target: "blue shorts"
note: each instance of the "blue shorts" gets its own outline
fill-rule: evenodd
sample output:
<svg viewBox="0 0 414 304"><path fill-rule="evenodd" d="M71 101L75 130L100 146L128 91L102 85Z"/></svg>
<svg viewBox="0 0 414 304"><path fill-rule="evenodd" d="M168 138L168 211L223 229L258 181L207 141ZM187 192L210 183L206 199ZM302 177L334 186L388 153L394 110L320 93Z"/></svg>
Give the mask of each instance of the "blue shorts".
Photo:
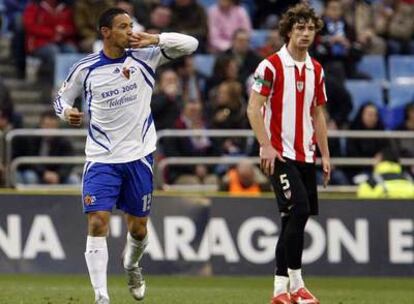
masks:
<svg viewBox="0 0 414 304"><path fill-rule="evenodd" d="M85 213L96 211L112 211L114 206L128 214L140 217L145 217L149 215L151 206L153 187L153 171L152 173L153 158L151 153L143 158L132 162L115 164L86 162L84 169L82 195L83 209Z"/></svg>

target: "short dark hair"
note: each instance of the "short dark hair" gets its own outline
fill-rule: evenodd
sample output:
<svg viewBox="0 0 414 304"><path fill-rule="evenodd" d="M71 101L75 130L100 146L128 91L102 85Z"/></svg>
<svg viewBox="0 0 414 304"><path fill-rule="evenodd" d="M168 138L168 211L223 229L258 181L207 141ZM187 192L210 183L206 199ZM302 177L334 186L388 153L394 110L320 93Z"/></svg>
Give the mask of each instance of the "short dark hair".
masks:
<svg viewBox="0 0 414 304"><path fill-rule="evenodd" d="M98 23L98 33L102 27L105 27L112 28L113 23L113 19L118 15L127 14L129 14L124 10L120 8L114 7L108 9L101 14Z"/></svg>
<svg viewBox="0 0 414 304"><path fill-rule="evenodd" d="M306 22L310 20L314 22L316 31L317 32L321 30L323 26L323 22L321 18L316 14L313 8L308 5L304 3L300 3L291 7L283 14L279 23L279 30L281 35L284 39L286 43L290 41L288 35L291 31L296 23Z"/></svg>

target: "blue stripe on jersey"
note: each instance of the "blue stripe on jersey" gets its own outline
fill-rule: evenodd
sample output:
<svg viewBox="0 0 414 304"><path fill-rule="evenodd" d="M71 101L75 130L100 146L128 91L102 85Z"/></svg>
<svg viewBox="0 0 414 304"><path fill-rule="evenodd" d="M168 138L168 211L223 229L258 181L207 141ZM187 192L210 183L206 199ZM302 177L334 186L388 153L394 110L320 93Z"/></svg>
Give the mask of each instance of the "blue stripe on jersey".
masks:
<svg viewBox="0 0 414 304"><path fill-rule="evenodd" d="M55 111L57 114L61 114L63 109L63 107L61 105L60 100L60 96L59 96L55 99L54 103L54 107Z"/></svg>
<svg viewBox="0 0 414 304"><path fill-rule="evenodd" d="M87 100L87 94L88 90L87 89L87 80L89 76L92 71L92 69L89 69L87 74L84 80L83 84L85 95L85 100Z"/></svg>
<svg viewBox="0 0 414 304"><path fill-rule="evenodd" d="M144 122L142 127L141 134L145 133L144 132L144 129L146 125L146 123L149 117L147 117Z"/></svg>
<svg viewBox="0 0 414 304"><path fill-rule="evenodd" d="M150 66L149 66L143 61L137 58L131 53L131 57L143 66L154 79L155 79L155 73L151 68Z"/></svg>
<svg viewBox="0 0 414 304"><path fill-rule="evenodd" d="M119 63L123 63L125 61L126 57L126 55L125 55L122 57L115 59L111 59L105 56L101 50L101 55L99 60L95 62L91 65L87 67L89 69L88 76L85 78L84 85L85 86L87 78L92 71L97 68L100 67L107 65Z"/></svg>
<svg viewBox="0 0 414 304"><path fill-rule="evenodd" d="M55 105L54 109L56 114L59 115L63 112L62 111L61 109L57 109Z"/></svg>
<svg viewBox="0 0 414 304"><path fill-rule="evenodd" d="M72 69L67 78L66 81L70 81L70 80L73 75L80 67L92 69L109 64L119 63L123 63L127 57L128 52L125 52L123 56L119 58L115 59L108 58L101 50L99 53L94 53L88 56L81 60L72 67ZM153 70L143 61L133 57L137 61L151 74L155 80L155 74ZM151 82L146 79L146 81L152 89L154 84L150 84ZM92 64L89 67L88 64Z"/></svg>
<svg viewBox="0 0 414 304"><path fill-rule="evenodd" d="M131 56L139 65L144 67L146 71L150 72L149 73L152 77L151 81L141 68L139 68L142 75L143 75L145 82L149 85L151 89L153 89L155 81L155 75L151 68L142 61L138 59L131 54L130 54Z"/></svg>
<svg viewBox="0 0 414 304"><path fill-rule="evenodd" d="M61 96L59 96L56 101L58 102L58 105L62 110L63 108L61 101Z"/></svg>
<svg viewBox="0 0 414 304"><path fill-rule="evenodd" d="M84 64L89 63L91 63L96 60L99 59L99 54L93 54L81 60L75 65L73 67L69 75L66 80L68 82L69 82L71 78L77 69Z"/></svg>
<svg viewBox="0 0 414 304"><path fill-rule="evenodd" d="M140 69L140 71L144 78L145 82L149 85L151 89L153 89L153 85L143 71Z"/></svg>
<svg viewBox="0 0 414 304"><path fill-rule="evenodd" d="M94 52L96 53L93 53L83 58L76 63L76 65L79 65L88 61L94 58L98 58L99 57L99 53L98 52Z"/></svg>
<svg viewBox="0 0 414 304"><path fill-rule="evenodd" d="M91 127L103 135L107 139L110 144L111 142L109 138L105 132L97 126L91 123Z"/></svg>
<svg viewBox="0 0 414 304"><path fill-rule="evenodd" d="M174 60L174 59L167 55L164 49L161 49L161 52L163 56L169 60Z"/></svg>
<svg viewBox="0 0 414 304"><path fill-rule="evenodd" d="M142 138L142 141L144 141L146 135L149 129L153 122L153 120L152 113L151 113L148 118L148 123L146 129Z"/></svg>
<svg viewBox="0 0 414 304"><path fill-rule="evenodd" d="M63 109L63 107L60 100L62 98L59 96L55 99L54 103L54 107L56 114L61 114Z"/></svg>
<svg viewBox="0 0 414 304"><path fill-rule="evenodd" d="M91 127L91 123L89 123L88 129L88 133L92 140L99 145L109 152L110 152L110 149L103 144L98 141L93 135ZM91 103L92 99L91 84L89 86L89 98L87 99L88 107L89 118L90 122L92 120ZM86 85L86 81L87 77L85 79L85 83ZM86 75L89 76L90 72ZM87 96L87 93L86 94Z"/></svg>

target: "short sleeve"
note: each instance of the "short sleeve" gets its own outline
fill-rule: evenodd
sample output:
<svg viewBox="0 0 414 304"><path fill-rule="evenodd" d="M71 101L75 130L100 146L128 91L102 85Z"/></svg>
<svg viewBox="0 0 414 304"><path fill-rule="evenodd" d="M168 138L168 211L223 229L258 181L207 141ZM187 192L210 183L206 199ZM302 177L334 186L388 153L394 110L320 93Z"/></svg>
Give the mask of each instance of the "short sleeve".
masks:
<svg viewBox="0 0 414 304"><path fill-rule="evenodd" d="M327 102L327 98L325 84L325 77L323 69L321 69L320 78L317 86L316 99L316 105L323 105Z"/></svg>
<svg viewBox="0 0 414 304"><path fill-rule="evenodd" d="M272 67L271 63L266 59L259 64L254 74L254 81L252 87L252 89L261 95L266 97L270 95L271 89L276 75L274 75L274 70Z"/></svg>

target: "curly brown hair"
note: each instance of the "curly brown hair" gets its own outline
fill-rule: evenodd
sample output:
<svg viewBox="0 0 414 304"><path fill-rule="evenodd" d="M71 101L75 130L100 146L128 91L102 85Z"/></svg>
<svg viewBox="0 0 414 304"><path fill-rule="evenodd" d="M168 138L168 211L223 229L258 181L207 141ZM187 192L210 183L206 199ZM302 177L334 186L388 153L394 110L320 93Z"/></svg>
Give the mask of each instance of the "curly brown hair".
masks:
<svg viewBox="0 0 414 304"><path fill-rule="evenodd" d="M296 5L289 8L282 16L279 23L279 30L281 35L284 39L287 44L289 41L288 35L291 31L296 23L301 23L311 21L315 24L315 28L316 32L320 31L323 26L323 21L308 4L304 3L300 3Z"/></svg>

